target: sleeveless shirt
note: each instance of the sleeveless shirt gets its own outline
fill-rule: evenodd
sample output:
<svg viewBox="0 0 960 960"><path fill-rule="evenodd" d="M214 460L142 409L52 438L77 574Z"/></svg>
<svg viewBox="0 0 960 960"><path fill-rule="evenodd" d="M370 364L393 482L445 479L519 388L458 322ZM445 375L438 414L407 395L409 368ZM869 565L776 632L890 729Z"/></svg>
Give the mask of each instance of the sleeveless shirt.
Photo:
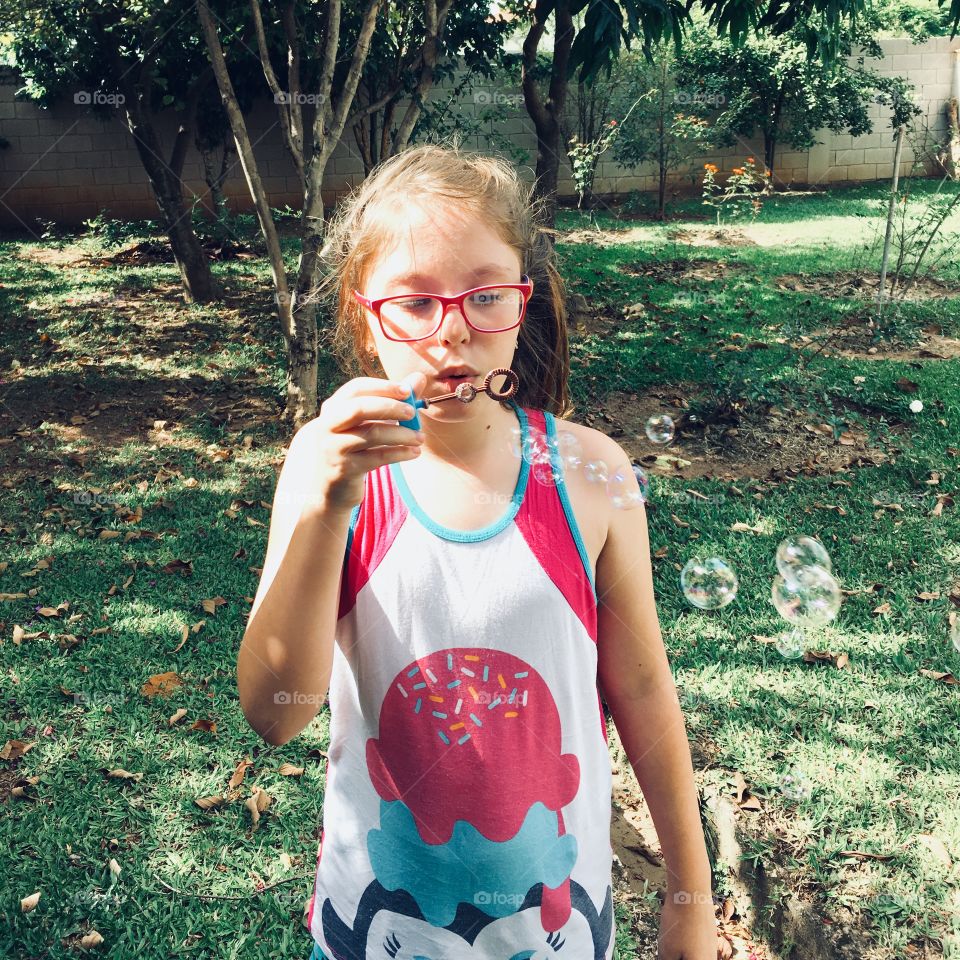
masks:
<svg viewBox="0 0 960 960"><path fill-rule="evenodd" d="M597 687L597 602L592 570L566 489L553 414L511 402L526 445L532 429L547 437L552 465L522 462L514 494L502 518L482 529L459 532L431 520L428 504L417 503L398 463L385 464L365 475L363 498L351 514L342 578L329 694L330 737L321 839L308 923L315 942L330 960L610 960L614 947L610 829L612 780L605 721Z"/></svg>

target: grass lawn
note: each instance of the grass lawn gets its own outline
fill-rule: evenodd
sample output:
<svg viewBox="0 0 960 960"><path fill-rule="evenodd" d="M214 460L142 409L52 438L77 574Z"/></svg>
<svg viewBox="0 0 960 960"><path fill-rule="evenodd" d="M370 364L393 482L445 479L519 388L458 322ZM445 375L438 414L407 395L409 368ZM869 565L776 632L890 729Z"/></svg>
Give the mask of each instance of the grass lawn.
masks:
<svg viewBox="0 0 960 960"><path fill-rule="evenodd" d="M609 432L647 468L653 482L648 510L660 619L697 758L698 777L729 782L746 857L764 867L775 899L798 895L831 927L850 929L862 959L960 955L960 686L960 654L949 642L948 610L960 606L960 524L957 500L960 426L960 266L954 245L911 298L871 326L869 286L855 283L878 263L877 237L885 205L880 184L772 199L757 218L717 236L696 203L683 204L668 224L563 210L558 251L571 292L585 298L571 337L573 418ZM283 343L274 318L267 262L255 251L215 264L227 298L209 308L182 305L176 266L152 260L147 245L120 255L89 235L61 240L0 242L0 451L4 550L0 558L1 762L0 956L35 958L69 955L94 928L113 957L307 958L311 941L300 920L311 886L323 804L327 710L299 737L277 749L259 742L238 708L234 663L264 553L272 495L287 433L277 421L283 385ZM828 549L845 597L837 619L807 640L807 649L848 655L847 664L784 659L771 644L783 626L769 600L776 546L786 535L816 534ZM682 598L678 571L695 554L724 556L740 576L736 602L718 611L698 611ZM633 895L634 875L617 896L618 960L646 957L658 902ZM679 428L670 447L655 447L643 433L644 419L669 412ZM784 774L795 765L812 784L808 799L790 799L780 790ZM272 798L255 829L245 804L253 785ZM319 371L322 398L343 379L326 356ZM145 683L166 672L177 675L159 693ZM40 891L36 909L22 913L20 899ZM728 865L719 863L715 883L722 895ZM197 798L227 798L203 810ZM916 187L919 205L933 188Z"/></svg>

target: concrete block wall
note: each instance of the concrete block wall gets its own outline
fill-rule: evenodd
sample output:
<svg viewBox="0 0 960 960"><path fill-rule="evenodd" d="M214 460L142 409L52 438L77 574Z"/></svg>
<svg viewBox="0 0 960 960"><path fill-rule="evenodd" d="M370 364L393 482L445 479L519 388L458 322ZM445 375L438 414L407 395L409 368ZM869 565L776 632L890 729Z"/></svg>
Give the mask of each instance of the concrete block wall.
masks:
<svg viewBox="0 0 960 960"><path fill-rule="evenodd" d="M120 111L104 120L71 98L47 111L15 95L22 82L14 70L0 67L0 134L10 145L0 151L0 226L39 235L39 219L75 225L102 212L117 218L157 218L158 209L136 149ZM873 131L858 138L821 131L818 144L806 152L780 147L775 170L779 187L884 179L892 174L894 138L886 108L873 106ZM933 137L943 139L946 129L945 103L951 94L960 57L960 39L936 38L917 45L906 38L883 40L884 59L866 62L885 74L901 74L912 83ZM492 131L489 122L479 135L463 137L465 148L498 153L497 139L507 139L527 156L516 163L523 178L532 183L536 164L536 135L523 106L520 88L485 83L456 105L458 116L476 120L493 103L507 107L507 118ZM257 103L248 118L248 129L272 205L298 208L302 200L301 188L282 138L275 105L270 98ZM352 132L347 131L332 155L324 182L324 200L329 207L366 176ZM600 158L593 191L600 196L621 197L633 191L657 190L656 169L650 164L631 170L620 168L609 152ZM688 168L671 177L671 191L699 185L705 162L714 162L725 174L752 155L762 167L763 148L761 140L751 140L693 159ZM200 157L191 145L183 172L187 202L209 205ZM251 211L252 205L239 162L234 158L223 189L233 211ZM577 198L570 167L564 156L560 168L559 191L562 198ZM168 112L159 118L161 140L168 152L172 145L176 117ZM430 92L431 101L446 100L452 80ZM902 173L908 173L915 157L909 147L903 152ZM305 124L310 125L312 110L305 106Z"/></svg>

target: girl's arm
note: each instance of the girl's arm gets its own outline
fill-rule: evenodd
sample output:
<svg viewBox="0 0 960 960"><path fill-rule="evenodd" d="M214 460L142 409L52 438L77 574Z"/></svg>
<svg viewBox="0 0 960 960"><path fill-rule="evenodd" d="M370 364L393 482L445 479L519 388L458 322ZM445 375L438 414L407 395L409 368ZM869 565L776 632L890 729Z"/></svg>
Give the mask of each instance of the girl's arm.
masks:
<svg viewBox="0 0 960 960"><path fill-rule="evenodd" d="M667 904L700 905L699 918L704 919L708 910L711 926L714 914L711 892L711 870L701 824L698 797L685 725L662 637L655 604L645 506L627 510L610 509L608 535L597 564L596 583L598 598L598 679L601 691L610 709L622 743L652 815L663 853L668 877ZM610 464L630 464L627 455L614 440L603 436L601 456Z"/></svg>
<svg viewBox="0 0 960 960"><path fill-rule="evenodd" d="M237 681L241 707L252 728L271 745L281 745L302 731L318 713L327 692L331 672L342 569L351 510L330 507L315 495L316 479L310 476L311 459L301 452L298 433L291 443L275 492L267 549L259 584L237 659Z"/></svg>

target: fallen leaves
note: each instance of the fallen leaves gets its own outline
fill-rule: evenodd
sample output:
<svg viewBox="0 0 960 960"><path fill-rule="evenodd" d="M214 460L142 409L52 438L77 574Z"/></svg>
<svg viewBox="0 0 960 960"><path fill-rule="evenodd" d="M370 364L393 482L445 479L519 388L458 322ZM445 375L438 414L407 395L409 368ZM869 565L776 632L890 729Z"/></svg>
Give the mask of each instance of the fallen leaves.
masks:
<svg viewBox="0 0 960 960"><path fill-rule="evenodd" d="M842 669L846 667L849 661L849 657L847 653L834 653L830 651L808 651L804 651L803 658L804 662L809 663L827 663L838 669Z"/></svg>
<svg viewBox="0 0 960 960"><path fill-rule="evenodd" d="M252 829L256 830L258 827L261 813L264 812L271 803L273 798L269 795L261 788L255 785L251 787L251 796L243 803L250 813L252 822Z"/></svg>
<svg viewBox="0 0 960 960"><path fill-rule="evenodd" d="M138 783L144 776L142 772L132 773L122 768L117 768L106 772L106 777L127 780L132 780Z"/></svg>
<svg viewBox="0 0 960 960"><path fill-rule="evenodd" d="M960 681L950 672L942 672L925 669L921 669L919 673L924 676L936 681L940 681L948 685L957 685Z"/></svg>
<svg viewBox="0 0 960 960"><path fill-rule="evenodd" d="M5 760L13 761L17 760L36 745L37 741L26 743L20 740L15 739L8 740L0 751L0 759Z"/></svg>
<svg viewBox="0 0 960 960"><path fill-rule="evenodd" d="M164 673L153 675L142 685L140 693L149 699L158 696L169 697L182 683L182 679L174 670Z"/></svg>
<svg viewBox="0 0 960 960"><path fill-rule="evenodd" d="M42 893L38 891L21 899L20 904L21 908L21 912L26 913L33 911L36 908Z"/></svg>

